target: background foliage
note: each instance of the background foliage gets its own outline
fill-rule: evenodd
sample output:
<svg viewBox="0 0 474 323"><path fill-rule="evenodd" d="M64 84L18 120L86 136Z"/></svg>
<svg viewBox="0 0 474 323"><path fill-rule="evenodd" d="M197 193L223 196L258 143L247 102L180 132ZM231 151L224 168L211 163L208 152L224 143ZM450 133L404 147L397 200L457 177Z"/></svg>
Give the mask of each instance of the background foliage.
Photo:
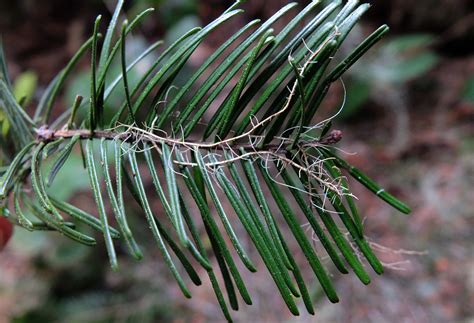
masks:
<svg viewBox="0 0 474 323"><path fill-rule="evenodd" d="M473 176L472 109L472 71L472 54L461 46L454 49L440 41L440 32L416 23L410 30L406 23L394 28L393 38L368 58L371 68L352 72L349 82L361 90L348 94L348 102L356 102L340 125L347 135L344 141L344 149L360 151L360 157L352 156L352 161L392 185L392 189L403 191L416 207L413 225L391 216L393 212L365 195L364 191L356 192L362 201L367 200L364 210L370 220L367 224L370 237L386 246L420 251L429 250L430 254L417 257L390 252L383 254L388 262L410 259L412 265L405 265L406 272L394 271L369 287L370 291L356 284L341 288L362 296L346 300L343 306L348 311L342 313L322 299L320 318L341 319L348 314L353 319L377 321L381 317L392 322L409 311L407 320L455 320L471 316L468 304L472 298L472 281L468 269L473 265L469 242L472 236L472 211L469 207L469 185ZM138 268L124 259L120 275L108 271L105 251L95 253L63 243L58 247L53 238L27 234L17 230L13 243L2 255L2 292L0 310L19 320L70 318L74 320L104 320L131 317L152 320L157 317L172 319L174 312L212 319L216 310L211 303L212 295L195 294L202 302L191 309L166 284L167 279L157 274L156 263L143 262ZM24 77L19 67L29 67L39 79L40 88L61 66L55 61L58 49L68 58L68 46L59 45L51 54L45 44L55 44L43 40L40 44L30 45L32 37L22 37L17 46L7 53L16 65L12 70L21 93L30 93L34 83L30 73ZM163 16L177 18L157 22L145 27L145 35L149 36L172 27L179 28L181 18L186 30L198 17L205 21L212 15L212 5L183 2L182 9L161 3ZM64 180L65 196L74 194L74 201L83 205L90 203L90 197L80 192L81 183ZM268 312L264 308L277 308L265 281L257 276L255 280L259 287L260 299L266 300L257 313ZM24 4L8 11L7 21L16 14L24 19L37 8ZM76 19L90 22L102 2L82 4L90 14ZM5 29L7 38L21 36L22 30ZM76 170L81 162L78 155L66 166ZM79 78L68 85L76 91L83 82ZM384 172L388 163L400 170L389 174ZM136 313L119 311L124 305L136 309ZM437 45L426 44L430 37L418 35L430 33ZM408 30L413 36L397 36L397 32ZM281 318L277 312L260 319ZM254 7L253 13L266 14L263 9ZM408 11L400 4L401 15L409 15ZM143 46L147 39L137 40L137 46ZM127 10L133 11L143 4L138 3ZM393 300L408 292L404 300ZM67 37L77 37L72 30ZM459 266L455 268L449 264L455 261ZM365 22L369 27L373 22L369 19ZM247 315L255 315L249 307ZM454 19L445 25L455 24ZM60 14L66 16L67 9Z"/></svg>

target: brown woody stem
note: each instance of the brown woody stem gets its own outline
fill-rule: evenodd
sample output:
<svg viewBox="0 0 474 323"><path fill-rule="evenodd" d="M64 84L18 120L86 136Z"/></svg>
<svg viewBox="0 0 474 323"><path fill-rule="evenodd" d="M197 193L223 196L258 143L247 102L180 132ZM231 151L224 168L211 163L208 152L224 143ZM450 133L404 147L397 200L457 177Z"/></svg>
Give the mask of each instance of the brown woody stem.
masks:
<svg viewBox="0 0 474 323"><path fill-rule="evenodd" d="M134 141L138 136L129 132L124 132L120 133L109 130L96 130L92 132L86 129L54 130L45 127L36 129L37 139L38 141L47 142L62 138L71 138L77 135L79 135L81 139L97 139L104 138L108 140L113 140ZM319 140L307 141L302 141L300 145L301 146L334 145L342 139L342 132L339 130L332 130L329 134ZM282 152L286 150L281 143L270 143L257 149L255 146L249 143L236 143L232 145L232 149L238 149L240 148L256 150L273 150ZM189 144L195 146L205 146L209 143L203 142L191 142L190 140ZM229 149L229 146L224 144L213 147L215 149L224 150ZM143 141L152 141L152 140L145 138L139 138Z"/></svg>

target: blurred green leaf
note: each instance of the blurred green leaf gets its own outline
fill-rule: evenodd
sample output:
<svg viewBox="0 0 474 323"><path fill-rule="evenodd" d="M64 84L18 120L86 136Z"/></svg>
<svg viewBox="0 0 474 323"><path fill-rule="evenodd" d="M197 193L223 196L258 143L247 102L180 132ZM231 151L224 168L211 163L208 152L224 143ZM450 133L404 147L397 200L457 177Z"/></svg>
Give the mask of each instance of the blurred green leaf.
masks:
<svg viewBox="0 0 474 323"><path fill-rule="evenodd" d="M433 36L426 34L413 34L393 38L382 48L380 53L385 66L383 75L383 79L388 82L404 82L420 76L430 70L439 60L438 56L427 47L433 40Z"/></svg>
<svg viewBox="0 0 474 323"><path fill-rule="evenodd" d="M84 97L87 101L90 96L90 91L89 80L90 78L89 71L83 71L85 72L80 72L74 75L73 80L72 78L67 89L65 95L65 101L68 105L72 105L77 95Z"/></svg>
<svg viewBox="0 0 474 323"><path fill-rule="evenodd" d="M19 102L23 99L23 105L27 105L33 97L36 90L37 86L38 77L36 73L31 71L26 71L18 76L15 80L13 86L13 92L15 99Z"/></svg>
<svg viewBox="0 0 474 323"><path fill-rule="evenodd" d="M433 53L429 52L425 52L412 57L407 59L403 59L396 63L391 66L391 74L389 74L389 80L393 82L404 82L415 78L420 76L424 74L432 68L438 61L438 57Z"/></svg>
<svg viewBox="0 0 474 323"><path fill-rule="evenodd" d="M425 48L434 40L434 36L429 34L411 34L395 37L384 46L385 50L391 51L397 53L408 51L416 49Z"/></svg>
<svg viewBox="0 0 474 323"><path fill-rule="evenodd" d="M467 101L468 102L474 103L474 77L470 77L466 82L464 86L464 88L462 96L463 100Z"/></svg>
<svg viewBox="0 0 474 323"><path fill-rule="evenodd" d="M12 250L18 255L26 257L33 257L43 252L48 248L50 239L51 236L47 235L40 231L34 232L27 231L27 230L20 227L15 227L15 233L11 241Z"/></svg>
<svg viewBox="0 0 474 323"><path fill-rule="evenodd" d="M82 158L76 153L73 152L68 159L55 178L55 179L49 190L50 192L54 192L54 195L58 200L65 201L69 200L71 197L79 191L90 187L89 180L87 174L83 168ZM71 174L76 174L72 180L71 178Z"/></svg>
<svg viewBox="0 0 474 323"><path fill-rule="evenodd" d="M344 108L339 115L340 119L349 118L355 115L360 107L364 104L369 100L371 94L372 86L369 81L365 80L354 79L346 88L346 97L344 105Z"/></svg>
<svg viewBox="0 0 474 323"><path fill-rule="evenodd" d="M7 117L3 111L3 110L0 109L0 129L2 136L6 137L10 128L10 125Z"/></svg>
<svg viewBox="0 0 474 323"><path fill-rule="evenodd" d="M79 246L71 241L67 241L56 246L53 250L49 250L46 254L47 261L48 265L56 269L63 268L70 268L78 265L85 262L90 253L90 248L83 245Z"/></svg>
<svg viewBox="0 0 474 323"><path fill-rule="evenodd" d="M195 27L199 27L200 23L199 19L193 15L189 15L181 18L170 27L166 33L165 42L169 44L173 43L177 40L184 34Z"/></svg>

